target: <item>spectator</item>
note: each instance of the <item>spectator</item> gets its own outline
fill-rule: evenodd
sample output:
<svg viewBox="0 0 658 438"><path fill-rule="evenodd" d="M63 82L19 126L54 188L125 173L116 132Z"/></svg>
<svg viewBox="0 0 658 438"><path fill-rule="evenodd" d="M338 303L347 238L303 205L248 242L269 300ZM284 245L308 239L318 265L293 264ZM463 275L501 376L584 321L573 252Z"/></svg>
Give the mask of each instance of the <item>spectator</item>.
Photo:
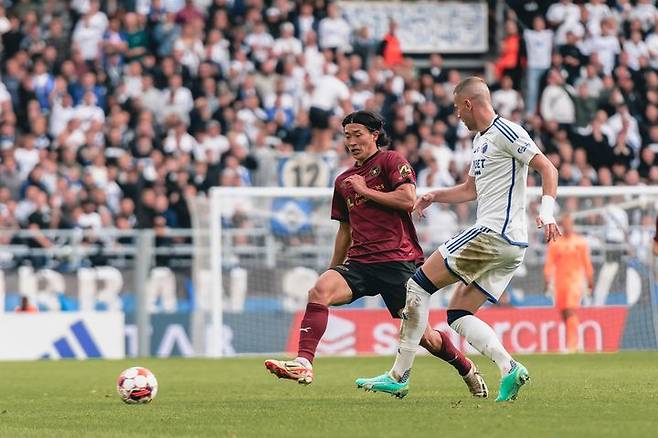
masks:
<svg viewBox="0 0 658 438"><path fill-rule="evenodd" d="M107 30L104 34L102 44L103 52L106 57L110 57L118 54L123 60L122 55L126 52L128 47L125 34L121 30L121 23L119 19L115 18L109 21L109 26Z"/></svg>
<svg viewBox="0 0 658 438"><path fill-rule="evenodd" d="M604 0L590 0L584 5L587 12L588 19L587 24L587 31L592 35L597 36L601 34L600 21L610 17L613 15L611 10Z"/></svg>
<svg viewBox="0 0 658 438"><path fill-rule="evenodd" d="M634 151L639 151L641 144L641 139L638 122L629 112L627 105L622 102L616 107L616 113L609 118L607 124L611 132L613 137L618 138L619 134L623 134L628 145Z"/></svg>
<svg viewBox="0 0 658 438"><path fill-rule="evenodd" d="M184 25L188 24L197 20L201 20L204 18L203 15L196 7L193 0L185 0L185 6L179 10L176 14L176 22Z"/></svg>
<svg viewBox="0 0 658 438"><path fill-rule="evenodd" d="M341 12L337 3L332 2L327 5L327 16L320 21L318 29L319 39L319 47L322 49L329 49L335 52L338 50L347 51L350 49L350 38L351 30L347 21L341 16Z"/></svg>
<svg viewBox="0 0 658 438"><path fill-rule="evenodd" d="M553 31L546 29L544 17L538 16L533 19L533 26L532 30L526 29L523 34L526 47L527 59L526 82L526 93L527 103L526 107L528 115L535 114L537 107L539 92L539 87L541 79L550 67L551 63L551 56L553 48Z"/></svg>
<svg viewBox="0 0 658 438"><path fill-rule="evenodd" d="M580 75L582 64L584 57L579 47L580 43L579 38L574 32L568 32L566 38L566 42L559 47L559 53L562 57L564 70L567 72L567 83L573 85Z"/></svg>
<svg viewBox="0 0 658 438"><path fill-rule="evenodd" d="M521 41L518 31L518 27L514 21L508 20L505 24L505 37L502 43L499 57L495 64L495 78L499 80L504 75L510 75L516 85L520 82L518 73L519 69L520 45Z"/></svg>
<svg viewBox="0 0 658 438"><path fill-rule="evenodd" d="M302 54L302 42L294 36L294 25L289 22L281 24L280 31L280 36L274 42L272 50L273 55L278 58L279 57L289 55L298 56Z"/></svg>
<svg viewBox="0 0 658 438"><path fill-rule="evenodd" d="M370 29L366 26L361 26L354 37L352 45L354 54L360 57L363 66L367 69L370 65L371 58L376 55L377 43L370 35Z"/></svg>
<svg viewBox="0 0 658 438"><path fill-rule="evenodd" d="M599 98L600 95L604 88L603 80L599 77L596 66L590 63L585 66L585 75L576 80L575 85L577 88L582 84L586 85L587 89L587 94L592 97Z"/></svg>
<svg viewBox="0 0 658 438"><path fill-rule="evenodd" d="M269 57L274 44L274 40L271 34L269 33L265 24L260 22L255 25L253 32L246 37L245 42L249 48L252 58L259 63L266 61Z"/></svg>
<svg viewBox="0 0 658 438"><path fill-rule="evenodd" d="M546 15L547 19L553 27L557 27L565 23L572 21L580 21L580 10L577 6L573 4L572 0L560 0L560 1L552 4L548 9Z"/></svg>
<svg viewBox="0 0 658 438"><path fill-rule="evenodd" d="M624 51L628 56L628 65L631 69L636 71L640 69L640 59L644 57L648 59L650 55L648 46L642 39L642 35L640 31L636 30L631 32L631 38L625 41L623 47Z"/></svg>
<svg viewBox="0 0 658 438"><path fill-rule="evenodd" d="M520 93L512 88L513 86L512 77L505 75L501 81L501 88L493 92L491 96L494 109L503 117L510 118L512 113L516 111L522 111L524 107L523 99Z"/></svg>
<svg viewBox="0 0 658 438"><path fill-rule="evenodd" d="M544 120L549 121L556 121L563 124L569 124L575 122L575 106L565 85L564 79L557 70L553 69L548 72L547 85L542 94L540 105L540 113Z"/></svg>
<svg viewBox="0 0 658 438"><path fill-rule="evenodd" d="M129 62L142 59L148 47L148 41L146 32L143 26L143 19L138 15L133 13L129 13L124 16L125 36L127 43L127 50L125 56L126 62Z"/></svg>
<svg viewBox="0 0 658 438"><path fill-rule="evenodd" d="M310 119L313 132L312 146L314 151L318 152L327 150L330 146L331 137L330 120L333 114L334 108L340 107L344 113L349 113L351 109L349 100L350 94L349 88L345 84L348 78L344 71L339 72L337 76L330 75L326 66L324 75L318 79L314 86L314 90L311 97L310 104Z"/></svg>
<svg viewBox="0 0 658 438"><path fill-rule="evenodd" d="M586 83L581 83L577 88L575 93L571 94L572 99L574 103L575 115L574 126L577 128L584 128L589 127L598 107L598 99L589 95L589 89Z"/></svg>
<svg viewBox="0 0 658 438"><path fill-rule="evenodd" d="M20 305L15 308L15 312L18 313L38 313L38 308L30 303L29 299L27 296L23 295L22 297L21 295L21 300Z"/></svg>
<svg viewBox="0 0 658 438"><path fill-rule="evenodd" d="M189 114L194 106L193 98L189 89L183 86L183 81L180 74L173 74L169 80L169 87L164 90L162 99L164 104L167 106L161 110L162 118L165 120L172 117L172 116L186 123L189 123Z"/></svg>
<svg viewBox="0 0 658 438"><path fill-rule="evenodd" d="M83 95L83 99L81 103L75 107L75 111L74 115L75 119L79 120L81 124L81 128L83 131L87 131L93 122L98 122L102 123L105 119L105 115L102 109L97 104L97 99L95 95L92 91L88 91Z"/></svg>
<svg viewBox="0 0 658 438"><path fill-rule="evenodd" d="M175 58L189 71L192 76L197 76L200 64L206 56L206 52L202 40L199 35L196 24L192 22L184 25L178 39L174 41L173 51Z"/></svg>
<svg viewBox="0 0 658 438"><path fill-rule="evenodd" d="M658 15L658 11L654 4L654 0L637 0L637 3L630 14L629 19L632 20L639 20L641 27L644 32L648 31L654 23Z"/></svg>
<svg viewBox="0 0 658 438"><path fill-rule="evenodd" d="M601 35L592 37L587 40L585 45L588 49L587 54L597 54L602 66L604 74L610 74L614 68L615 62L615 57L620 53L621 49L619 42L616 35L616 24L613 18L606 18L601 21Z"/></svg>
<svg viewBox="0 0 658 438"><path fill-rule="evenodd" d="M384 36L381 45L380 51L387 66L392 67L399 65L403 62L403 57L400 40L396 34L398 26L397 22L393 19L389 19L388 28L388 32Z"/></svg>

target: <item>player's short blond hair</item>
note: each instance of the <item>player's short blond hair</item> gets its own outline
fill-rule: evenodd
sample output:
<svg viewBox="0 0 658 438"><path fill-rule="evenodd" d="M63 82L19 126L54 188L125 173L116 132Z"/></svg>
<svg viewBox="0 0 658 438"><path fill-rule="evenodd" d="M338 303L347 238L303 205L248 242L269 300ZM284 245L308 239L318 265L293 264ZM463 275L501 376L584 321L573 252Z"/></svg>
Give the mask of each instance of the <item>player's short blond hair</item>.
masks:
<svg viewBox="0 0 658 438"><path fill-rule="evenodd" d="M489 88L486 83L482 78L476 76L472 76L464 79L458 83L454 90L453 95L468 98L482 97L490 101L490 93Z"/></svg>

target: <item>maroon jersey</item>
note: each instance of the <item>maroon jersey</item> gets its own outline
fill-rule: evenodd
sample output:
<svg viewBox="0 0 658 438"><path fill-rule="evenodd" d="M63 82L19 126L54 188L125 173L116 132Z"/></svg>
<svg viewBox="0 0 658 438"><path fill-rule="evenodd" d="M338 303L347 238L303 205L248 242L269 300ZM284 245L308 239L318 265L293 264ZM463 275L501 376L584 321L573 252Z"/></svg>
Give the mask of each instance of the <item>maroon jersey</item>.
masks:
<svg viewBox="0 0 658 438"><path fill-rule="evenodd" d="M392 151L378 151L360 166L356 165L339 175L335 182L331 218L338 221L349 222L351 228L352 244L348 251L347 259L364 263L371 263L397 261L411 261L422 262L423 253L419 243L410 213L405 211L389 208L355 193L351 185L343 180L355 173L363 176L369 188L384 192L391 192L404 183L415 183L415 174L409 163L399 153Z"/></svg>

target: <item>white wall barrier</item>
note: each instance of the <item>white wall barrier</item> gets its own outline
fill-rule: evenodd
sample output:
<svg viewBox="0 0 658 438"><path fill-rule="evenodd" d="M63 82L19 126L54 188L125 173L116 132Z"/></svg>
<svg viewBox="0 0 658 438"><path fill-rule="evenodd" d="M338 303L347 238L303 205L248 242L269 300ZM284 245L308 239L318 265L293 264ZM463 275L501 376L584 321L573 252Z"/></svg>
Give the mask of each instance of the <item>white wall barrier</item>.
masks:
<svg viewBox="0 0 658 438"><path fill-rule="evenodd" d="M103 358L110 359L120 359L125 357L124 314L119 312L44 312L35 314L16 314L6 313L0 316L0 360L69 359Z"/></svg>

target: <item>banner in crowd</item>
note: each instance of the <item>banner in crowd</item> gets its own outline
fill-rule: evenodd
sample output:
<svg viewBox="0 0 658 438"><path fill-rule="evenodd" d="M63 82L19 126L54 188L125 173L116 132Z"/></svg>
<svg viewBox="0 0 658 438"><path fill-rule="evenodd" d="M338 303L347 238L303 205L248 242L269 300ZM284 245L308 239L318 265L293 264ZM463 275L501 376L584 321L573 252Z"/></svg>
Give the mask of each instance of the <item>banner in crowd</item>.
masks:
<svg viewBox="0 0 658 438"><path fill-rule="evenodd" d="M7 314L0 316L0 360L68 359L104 358L109 359L120 359L124 357L124 314L120 312L44 312L33 314L24 313L16 314Z"/></svg>
<svg viewBox="0 0 658 438"><path fill-rule="evenodd" d="M400 320L393 320L387 310L331 310L326 332L318 347L318 354L335 355L377 354L386 355L395 354L397 348ZM560 352L566 348L565 329L558 312L551 308L531 308L527 309L505 308L487 308L478 312L478 316L492 326L508 351L512 353L533 353ZM619 350L627 313L627 307L616 306L612 307L582 309L578 311L580 322L579 332L583 345L583 350L589 352L610 352ZM447 325L445 310L430 311L430 324L434 329L444 330L452 336L452 341L463 352L472 353L476 351ZM304 312L298 312L290 327L286 351L297 352L300 325Z"/></svg>
<svg viewBox="0 0 658 438"><path fill-rule="evenodd" d="M366 26L370 31L370 37L381 40L388 30L389 19L394 18L399 24L397 34L404 53L483 53L488 51L488 17L487 4L483 2L429 2L425 1L413 2L389 2L351 1L340 3L345 18L355 30Z"/></svg>

